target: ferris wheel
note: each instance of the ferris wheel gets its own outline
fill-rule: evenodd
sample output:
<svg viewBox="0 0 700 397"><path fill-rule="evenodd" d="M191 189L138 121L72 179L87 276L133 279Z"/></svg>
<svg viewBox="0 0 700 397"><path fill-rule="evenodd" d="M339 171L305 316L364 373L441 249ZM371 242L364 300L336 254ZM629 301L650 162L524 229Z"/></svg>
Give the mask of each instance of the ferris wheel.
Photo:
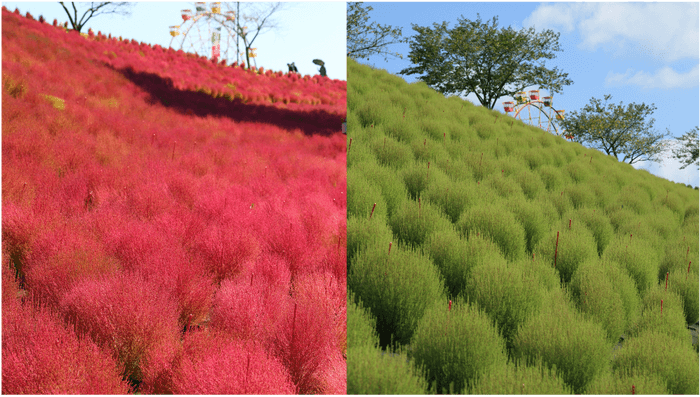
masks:
<svg viewBox="0 0 700 397"><path fill-rule="evenodd" d="M196 2L194 14L191 9L181 10L182 24L170 26L170 33L171 37L170 48L181 50L217 60L226 60L230 65L236 57L237 42L236 37L236 14L233 10L222 11L220 2L207 3L203 2ZM250 48L249 57L255 59L255 48ZM247 27L242 27L242 36L246 33ZM245 43L240 48L245 50Z"/></svg>
<svg viewBox="0 0 700 397"><path fill-rule="evenodd" d="M559 121L564 119L565 110L556 110L552 105L552 96L540 97L539 90L532 90L528 92L519 92L514 95L515 102L503 102L504 110L508 113L513 113L513 117L522 121L527 124L538 127L544 130L557 135L563 135L569 138L564 132L562 127L559 125Z"/></svg>

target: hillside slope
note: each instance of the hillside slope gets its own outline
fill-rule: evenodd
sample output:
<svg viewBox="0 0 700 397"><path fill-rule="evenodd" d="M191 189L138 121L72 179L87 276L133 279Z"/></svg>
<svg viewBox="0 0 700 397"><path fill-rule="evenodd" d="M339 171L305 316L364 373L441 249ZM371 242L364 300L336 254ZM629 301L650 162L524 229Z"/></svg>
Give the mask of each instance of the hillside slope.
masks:
<svg viewBox="0 0 700 397"><path fill-rule="evenodd" d="M429 391L486 394L627 393L634 384L638 393L698 393L697 336L693 343L686 326L698 322L698 191L636 169L609 156L456 97L446 98L422 83L407 84L402 78L348 60L348 282L350 306L348 353L349 392L393 393ZM413 369L396 366L380 374L372 364L384 351L411 361ZM612 351L622 335L626 336L619 350Z"/></svg>
<svg viewBox="0 0 700 397"><path fill-rule="evenodd" d="M214 64L199 57L102 36L86 37L2 9L2 301L3 339L2 392L12 394L126 393L227 394L345 393L345 329L346 287L345 236L346 185L345 138L340 129L345 113L345 82L326 78L251 71Z"/></svg>

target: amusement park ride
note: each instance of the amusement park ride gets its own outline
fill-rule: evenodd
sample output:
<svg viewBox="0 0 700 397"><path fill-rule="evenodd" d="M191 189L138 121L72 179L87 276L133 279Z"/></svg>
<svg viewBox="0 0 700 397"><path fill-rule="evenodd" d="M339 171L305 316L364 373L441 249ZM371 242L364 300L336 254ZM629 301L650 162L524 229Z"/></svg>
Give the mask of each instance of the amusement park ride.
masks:
<svg viewBox="0 0 700 397"><path fill-rule="evenodd" d="M519 92L514 95L515 102L509 101L503 102L504 110L508 113L513 113L513 117L522 121L527 124L538 127L544 130L564 137L568 139L574 139L571 135L566 134L558 122L564 119L564 110L556 110L552 105L552 96L540 97L539 90L532 90L528 92Z"/></svg>
<svg viewBox="0 0 700 397"><path fill-rule="evenodd" d="M221 2L208 3L196 1L194 14L191 9L182 9L181 14L183 22L179 25L170 26L170 34L172 38L169 47L206 56L216 60L223 59L230 63L229 54L236 53L236 62L239 62L238 55L246 55L233 49L234 45L238 49L237 31L236 27L240 25L236 12L229 10L222 12ZM256 48L249 48L249 57L254 59L256 56L255 52ZM241 29L241 38L245 38L247 26ZM225 41L220 40L223 32L225 36Z"/></svg>

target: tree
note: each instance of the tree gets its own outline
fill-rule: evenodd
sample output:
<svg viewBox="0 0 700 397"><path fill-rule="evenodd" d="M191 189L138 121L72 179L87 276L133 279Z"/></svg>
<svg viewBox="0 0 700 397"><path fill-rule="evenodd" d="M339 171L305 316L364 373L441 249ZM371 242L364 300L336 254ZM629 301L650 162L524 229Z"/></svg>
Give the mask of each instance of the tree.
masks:
<svg viewBox="0 0 700 397"><path fill-rule="evenodd" d="M496 16L490 22L483 23L477 13L477 20L458 19L458 25L453 29L448 29L447 21L440 24L434 23L433 28L420 26L413 24L413 29L418 33L412 37L409 58L416 66L401 70L400 75L423 74L417 78L444 94L466 95L475 92L480 104L492 110L498 98L512 95L534 85L547 89L552 93L560 93L563 85L569 85L573 83L567 76L556 68L550 69L545 68L545 59L554 59L554 51L561 51L558 41L559 34L549 30L538 33L532 28L516 31L510 27L498 29Z"/></svg>
<svg viewBox="0 0 700 397"><path fill-rule="evenodd" d="M276 12L282 9L282 2L273 3L253 2L242 3L246 6L247 15L240 14L246 25L256 26L250 30L248 26L244 26L236 25L236 33L243 39L245 51L246 63L247 67L250 68L250 57L253 43L260 33L264 31L273 29L279 26L276 21L272 20L272 15Z"/></svg>
<svg viewBox="0 0 700 397"><path fill-rule="evenodd" d="M621 161L632 164L638 161L661 161L660 155L665 149L663 138L668 137L671 133L657 134L652 130L655 120L653 118L645 122L646 117L651 115L656 108L654 104L650 105L632 103L625 107L621 101L619 105L607 104L612 95L605 95L606 107L599 99L591 98L590 103L583 108L580 112L574 111L560 122L561 126L579 142L600 150L619 159L619 155L624 155Z"/></svg>
<svg viewBox="0 0 700 397"><path fill-rule="evenodd" d="M693 164L698 166L699 162L698 158L699 154L698 137L698 125L693 129L692 129L679 138L677 138L676 146L673 150L673 158L681 161L682 165L679 169L684 169L688 166Z"/></svg>
<svg viewBox="0 0 700 397"><path fill-rule="evenodd" d="M397 56L402 59L402 55L398 53L392 53L388 51L386 47L391 44L403 43L408 42L408 39L402 39L401 28L393 28L389 25L383 26L374 22L368 25L369 13L373 8L371 6L363 7L361 2L348 2L347 29L347 56L354 59L363 58L367 58L371 55L376 54L384 54L385 61L391 56ZM391 37L394 41L388 41Z"/></svg>
<svg viewBox="0 0 700 397"><path fill-rule="evenodd" d="M83 27L91 18L107 14L116 14L124 16L131 14L131 7L136 3L124 2L92 2L87 10L83 12L82 16L78 20L78 11L75 2L71 2L72 9L73 13L72 14L66 6L64 2L59 2L67 14L70 22L74 30L80 32Z"/></svg>

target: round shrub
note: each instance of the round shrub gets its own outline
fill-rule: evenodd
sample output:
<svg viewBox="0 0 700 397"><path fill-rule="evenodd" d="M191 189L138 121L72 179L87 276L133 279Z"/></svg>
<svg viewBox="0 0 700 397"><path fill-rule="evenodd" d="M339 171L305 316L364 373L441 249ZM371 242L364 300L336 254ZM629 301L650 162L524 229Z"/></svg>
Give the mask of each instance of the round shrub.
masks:
<svg viewBox="0 0 700 397"><path fill-rule="evenodd" d="M439 143L431 139L429 140L426 138L414 140L411 144L411 147L417 161L426 162L431 162L434 164L436 160L449 158L449 155L444 146L442 134L441 134Z"/></svg>
<svg viewBox="0 0 700 397"><path fill-rule="evenodd" d="M403 118L398 122L394 122L387 124L384 128L386 134L403 143L409 143L422 136L422 132L420 128L416 123L410 122L412 118L411 112L412 114L413 109L407 109L406 111L408 120Z"/></svg>
<svg viewBox="0 0 700 397"><path fill-rule="evenodd" d="M347 344L348 348L353 348L363 346L369 346L376 347L379 343L376 328L376 321L369 312L364 309L362 302L357 300L353 292L350 289L347 296Z"/></svg>
<svg viewBox="0 0 700 397"><path fill-rule="evenodd" d="M562 281L568 283L576 269L579 265L587 260L597 258L596 243L591 233L582 225L572 225L572 229L566 227L561 230L550 230L546 236L540 241L535 250L536 257L541 259L555 268L559 274ZM557 231L559 235L557 246Z"/></svg>
<svg viewBox="0 0 700 397"><path fill-rule="evenodd" d="M522 267L502 262L487 262L473 268L469 274L463 293L464 300L477 303L494 322L506 342L506 346L510 347L518 326L524 322L531 315L539 310L543 295L544 289L540 287L539 281L535 275L526 273Z"/></svg>
<svg viewBox="0 0 700 397"><path fill-rule="evenodd" d="M500 203L490 202L485 202L480 205L475 206L464 211L457 224L458 230L469 238L473 234L479 233L492 239L500 248L505 258L512 261L524 256L525 249L525 232L521 224L516 220L515 216Z"/></svg>
<svg viewBox="0 0 700 397"><path fill-rule="evenodd" d="M523 192L528 199L531 200L537 197L540 193L546 189L544 183L541 178L537 173L530 171L526 169L522 169L517 172L513 173L513 177L515 181L519 184Z"/></svg>
<svg viewBox="0 0 700 397"><path fill-rule="evenodd" d="M698 365L698 356L689 345L671 336L652 329L648 329L637 336L627 340L624 347L618 351L612 361L612 366L615 371L623 369L636 370L648 376L657 376L665 382L666 389L673 394L698 394L698 373L700 369Z"/></svg>
<svg viewBox="0 0 700 397"><path fill-rule="evenodd" d="M435 385L435 389L438 393L459 392L493 367L506 361L505 346L488 316L473 305L463 303L459 300L453 300L451 310L447 300L433 303L428 309L420 322L411 343L412 350L410 354L416 364L424 368L428 382Z"/></svg>
<svg viewBox="0 0 700 397"><path fill-rule="evenodd" d="M589 386L586 392L587 394L604 395L632 394L634 386L634 394L653 395L666 395L670 394L666 388L666 382L659 376L655 374L645 373L638 370L621 369L605 373L594 380Z"/></svg>
<svg viewBox="0 0 700 397"><path fill-rule="evenodd" d="M600 374L607 370L611 346L606 340L606 334L600 324L586 319L576 310L571 307L561 290L555 290L546 294L539 313L529 318L525 323L521 325L514 339L514 358L524 359L531 365L538 356L547 364L548 368L556 368L557 373L567 385L571 386L575 393L582 393L590 382Z"/></svg>
<svg viewBox="0 0 700 397"><path fill-rule="evenodd" d="M352 168L347 171L347 211L348 217L355 216L362 218L376 217L380 219L386 220L387 210L387 206L383 199L381 189L377 186L366 179L360 172ZM374 211L372 214L373 206Z"/></svg>
<svg viewBox="0 0 700 397"><path fill-rule="evenodd" d="M557 166L551 165L544 165L537 169L537 170L543 183L544 183L547 190L555 192L559 191L563 184L564 179L560 170Z"/></svg>
<svg viewBox="0 0 700 397"><path fill-rule="evenodd" d="M506 198L519 197L523 196L523 192L518 182L513 178L505 176L505 170L502 172L493 173L485 178L482 183L498 192L499 196Z"/></svg>
<svg viewBox="0 0 700 397"><path fill-rule="evenodd" d="M559 192L552 192L549 196L550 203L556 208L557 213L558 217L562 217L564 213L565 213L573 208L573 204L568 195L564 195L564 191L563 190Z"/></svg>
<svg viewBox="0 0 700 397"><path fill-rule="evenodd" d="M449 184L449 178L439 168L434 165L430 168L429 163L416 162L401 171L401 174L410 197L416 201L423 191L427 188L429 184L434 184L447 187Z"/></svg>
<svg viewBox="0 0 700 397"><path fill-rule="evenodd" d="M571 179L575 184L579 184L584 182L590 178L591 175L590 166L582 161L573 161L568 164L564 167L566 171Z"/></svg>
<svg viewBox="0 0 700 397"><path fill-rule="evenodd" d="M539 358L534 365L530 366L517 362L514 364L510 362L486 373L475 382L469 390L469 394L486 395L490 395L497 394L502 395L525 394L533 394L546 395L555 394L559 395L566 394L572 394L571 388L565 384L561 378L557 376L556 369L549 369ZM467 394L466 390L463 394Z"/></svg>
<svg viewBox="0 0 700 397"><path fill-rule="evenodd" d="M575 209L578 209L582 207L593 207L595 204L595 195L591 191L590 187L586 184L574 184L568 186L564 188L564 195L570 199L572 204Z"/></svg>
<svg viewBox="0 0 700 397"><path fill-rule="evenodd" d="M370 146L378 161L382 165L391 167L395 169L401 169L409 165L413 160L413 154L411 148L407 145L397 141L391 137L381 136L373 140Z"/></svg>
<svg viewBox="0 0 700 397"><path fill-rule="evenodd" d="M694 271L688 272L686 270L676 269L669 273L669 289L677 293L682 297L685 314L685 320L687 324L695 324L698 320L698 315L700 311L698 291L700 290L698 274Z"/></svg>
<svg viewBox="0 0 700 397"><path fill-rule="evenodd" d="M455 182L459 183L464 182L472 184L475 184L475 180L470 169L461 157L461 153L458 152L456 158L439 159L435 162L439 168Z"/></svg>
<svg viewBox="0 0 700 397"><path fill-rule="evenodd" d="M542 212L542 209L534 202L525 200L522 197L509 200L507 205L520 223L525 231L526 245L525 247L528 252L532 253L539 242L549 229L547 225L547 220Z"/></svg>
<svg viewBox="0 0 700 397"><path fill-rule="evenodd" d="M453 228L452 224L438 208L430 202L426 200L417 201L407 200L397 210L389 220L389 224L395 236L403 243L412 245L416 247L422 245L427 236L435 232L450 230Z"/></svg>
<svg viewBox="0 0 700 397"><path fill-rule="evenodd" d="M372 151L366 142L354 134L352 135L348 135L347 144L347 152L346 163L348 168L370 161L375 162L377 161Z"/></svg>
<svg viewBox="0 0 700 397"><path fill-rule="evenodd" d="M627 185L622 187L614 202L618 203L627 207L629 207L639 215L643 215L649 213L651 210L651 205L648 194L640 187L633 185Z"/></svg>
<svg viewBox="0 0 700 397"><path fill-rule="evenodd" d="M404 354L392 354L384 352L380 349L370 346L364 345L355 347L349 347L347 356L347 394L394 395L409 395L428 394L428 385L420 372L415 370Z"/></svg>
<svg viewBox="0 0 700 397"><path fill-rule="evenodd" d="M462 238L453 230L431 234L423 247L429 254L433 262L442 274L449 296L453 298L458 296L464 289L468 274L473 267L485 263L506 263L504 259L496 245L482 236L474 235L468 240Z"/></svg>
<svg viewBox="0 0 700 397"><path fill-rule="evenodd" d="M596 242L597 251L599 256L602 255L605 249L610 242L613 236L613 229L607 217L600 211L588 208L583 208L576 211L567 212L563 217L563 220L567 221L572 218L572 222L582 222L591 232Z"/></svg>
<svg viewBox="0 0 700 397"><path fill-rule="evenodd" d="M443 286L438 271L428 257L412 249L393 244L391 252L387 243L372 243L367 249L358 253L348 275L348 286L371 312L377 320L377 328L381 345L386 346L392 341L402 344L408 343L427 306L435 300L444 300Z"/></svg>
<svg viewBox="0 0 700 397"><path fill-rule="evenodd" d="M539 148L535 148L528 150L523 150L522 155L526 163L531 170L537 170L541 167L550 163L550 151ZM528 140L528 144L529 143L534 141Z"/></svg>
<svg viewBox="0 0 700 397"><path fill-rule="evenodd" d="M490 153L476 152L472 151L465 155L464 155L463 159L470 168L475 180L480 181L484 180L489 175L496 171L497 163L495 158ZM480 141L477 139L474 145L478 146ZM466 147L474 147L467 144Z"/></svg>
<svg viewBox="0 0 700 397"><path fill-rule="evenodd" d="M653 330L657 332L661 332L673 337L685 343L690 347L692 340L686 327L684 307L682 298L676 293L670 290L666 290L664 284L654 286L648 290L642 300L643 310L641 316L629 334L631 337L636 336L646 330ZM661 302L663 299L663 311Z"/></svg>
<svg viewBox="0 0 700 397"><path fill-rule="evenodd" d="M591 258L585 262L581 263L573 275L569 285L573 300L580 311L601 324L607 333L608 341L615 344L627 328L628 324L623 303L619 295L617 287L608 276L605 265L596 258ZM630 279L631 285L634 289L634 282Z"/></svg>
<svg viewBox="0 0 700 397"><path fill-rule="evenodd" d="M361 174L375 185L380 187L382 195L387 207L386 211L387 215L391 215L395 211L399 204L407 199L408 194L402 178L397 173L386 167L378 165L376 162L367 162L356 165L353 169ZM352 191L348 189L348 195Z"/></svg>
<svg viewBox="0 0 700 397"><path fill-rule="evenodd" d="M464 182L458 183L451 182L446 185L440 185L436 183L431 183L425 191L423 197L439 207L447 216L452 223L456 223L464 209L473 205L475 193L476 184Z"/></svg>
<svg viewBox="0 0 700 397"><path fill-rule="evenodd" d="M607 248L602 256L605 261L615 261L625 268L630 275L635 281L637 289L641 294L656 283L658 273L659 265L658 255L654 249L647 240L639 237L630 238L630 236L626 235L616 237Z"/></svg>
<svg viewBox="0 0 700 397"><path fill-rule="evenodd" d="M616 233L625 233L625 230L621 230L623 225L627 224L632 221L636 218L634 212L629 208L615 204L605 208L605 212L607 215Z"/></svg>
<svg viewBox="0 0 700 397"><path fill-rule="evenodd" d="M370 219L366 218L350 217L347 222L347 251L349 268L353 261L353 259L357 253L373 243L386 244L394 240L392 232L384 221L380 219Z"/></svg>

